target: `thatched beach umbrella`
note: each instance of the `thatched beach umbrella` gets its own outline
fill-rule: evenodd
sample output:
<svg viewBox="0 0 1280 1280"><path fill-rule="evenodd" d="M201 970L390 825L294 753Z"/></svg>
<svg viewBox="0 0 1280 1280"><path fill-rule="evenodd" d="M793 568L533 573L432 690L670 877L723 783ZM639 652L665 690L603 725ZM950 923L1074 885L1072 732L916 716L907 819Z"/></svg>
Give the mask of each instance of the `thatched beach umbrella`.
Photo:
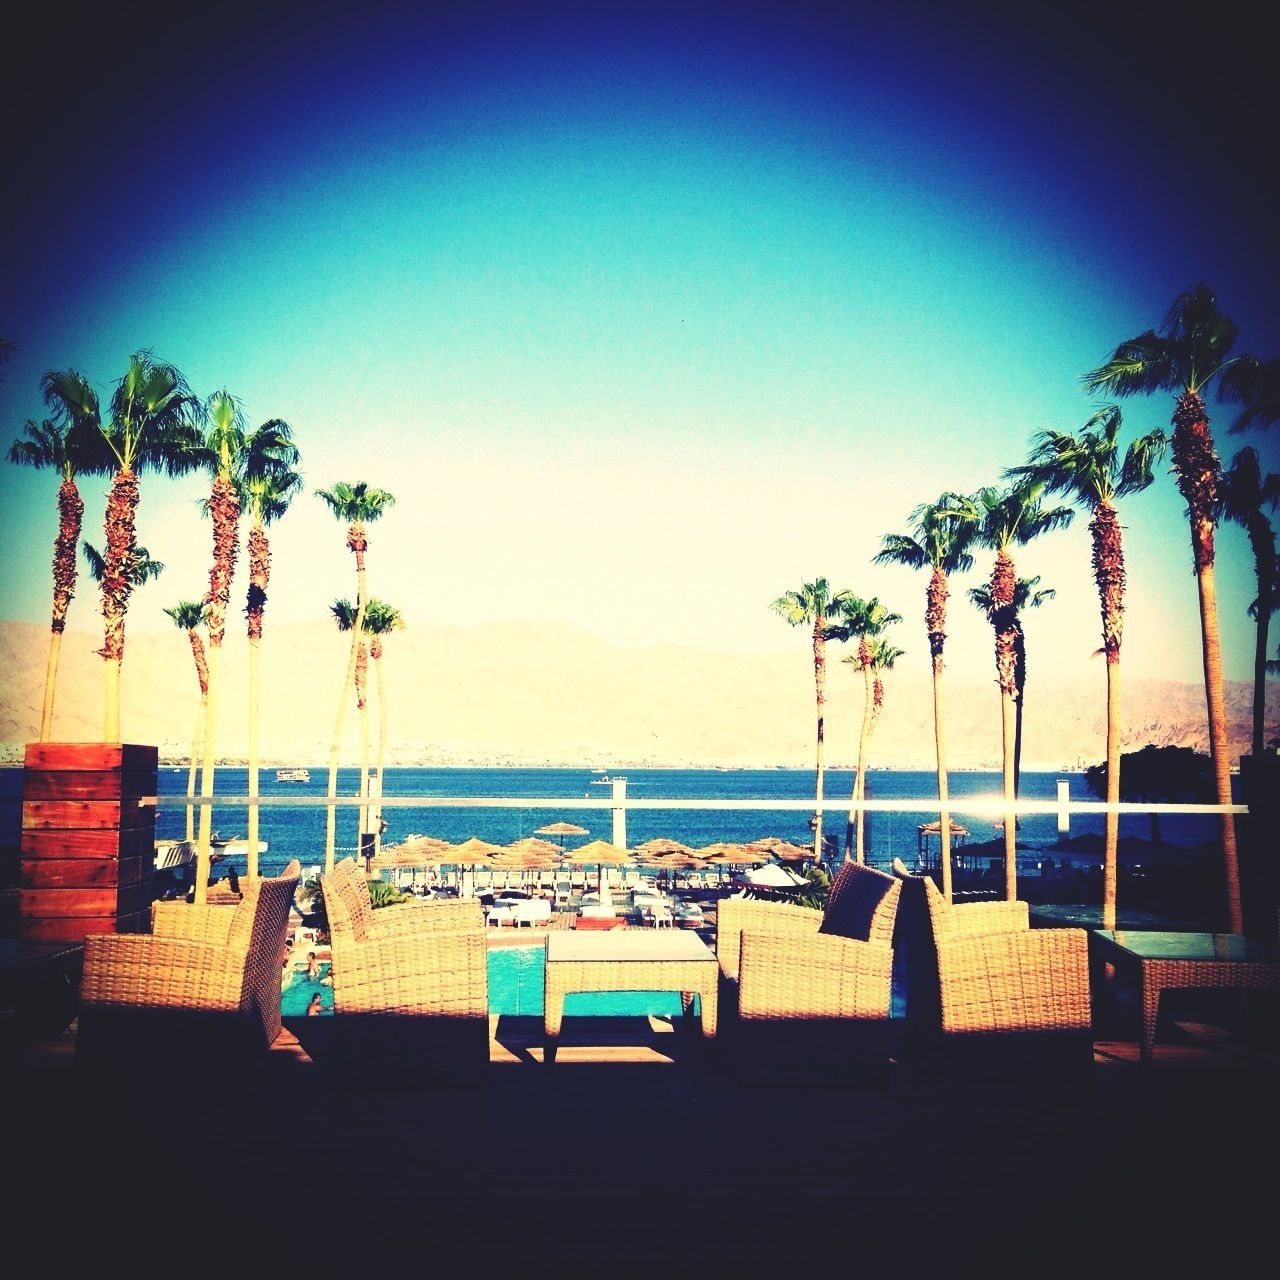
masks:
<svg viewBox="0 0 1280 1280"><path fill-rule="evenodd" d="M471 896L465 892L470 883L468 876L473 867L492 865L496 857L503 852L502 847L482 840L476 837L472 837L458 845L448 846L438 852L439 861L462 868L464 875L464 882L460 889L464 896Z"/></svg>
<svg viewBox="0 0 1280 1280"><path fill-rule="evenodd" d="M588 829L566 822L557 822L542 826L536 830L535 835L555 835L559 837L560 850L564 849L564 836L569 835L582 835L589 834Z"/></svg>
<svg viewBox="0 0 1280 1280"><path fill-rule="evenodd" d="M664 861L674 855L689 855L692 851L691 847L673 839L663 837L659 837L647 841L635 847L634 852L643 855L647 858Z"/></svg>
<svg viewBox="0 0 1280 1280"><path fill-rule="evenodd" d="M746 849L758 851L780 861L800 861L812 858L813 852L812 847L802 847L776 837L767 837L747 843Z"/></svg>
<svg viewBox="0 0 1280 1280"><path fill-rule="evenodd" d="M632 852L602 840L598 839L568 851L564 856L564 861L580 865L596 865L598 870L598 880L601 905L606 905L612 908L612 901L607 882L603 869L605 865L627 865L635 863L636 859Z"/></svg>

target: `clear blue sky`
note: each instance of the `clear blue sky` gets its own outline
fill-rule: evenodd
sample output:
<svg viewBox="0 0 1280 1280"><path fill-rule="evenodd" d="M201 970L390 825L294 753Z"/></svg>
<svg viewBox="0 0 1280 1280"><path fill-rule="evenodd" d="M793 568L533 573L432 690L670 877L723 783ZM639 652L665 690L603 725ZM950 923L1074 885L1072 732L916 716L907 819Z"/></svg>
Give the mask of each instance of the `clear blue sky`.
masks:
<svg viewBox="0 0 1280 1280"><path fill-rule="evenodd" d="M1276 355L1276 266L1267 163L1249 166L1265 96L1241 66L1225 66L1226 38L1197 32L1203 107L1182 91L1171 54L1194 29L1168 8L1155 35L1122 5L1034 19L998 5L872 10L798 3L719 5L266 6L186 19L163 10L123 35L108 15L66 41L52 67L17 45L5 84L17 136L0 329L19 344L0 391L5 440L41 411L36 382L44 369L77 366L108 394L132 350L145 346L178 365L201 396L224 386L243 399L250 420L287 418L303 449L308 493L277 529L269 622L320 617L353 580L341 532L309 492L343 478L393 491L399 503L370 534L371 586L418 623L551 619L618 639L742 648L804 647L766 608L771 598L816 576L885 599L906 616L898 641L923 672L922 577L868 565L883 535L943 488L973 489L1019 461L1034 430L1078 427L1093 409L1077 380L1119 341L1159 322L1177 291L1205 278L1241 326L1241 349ZM1124 509L1131 584L1126 652L1145 675L1199 679L1199 631L1182 501L1168 475ZM139 537L170 568L134 600L131 628L167 627L161 607L205 589L210 536L194 505L206 482L145 479ZM1058 600L1028 625L1038 668L1082 669L1099 642L1084 517L1073 530L1022 553L1018 566L1058 588ZM46 620L54 480L5 467L0 526L14 557L0 580L0 617ZM1219 565L1226 671L1250 676L1252 567L1242 533L1224 529ZM973 680L989 676L990 628L956 591L950 667ZM1129 402L1132 430L1168 424L1168 402ZM100 540L103 483L88 481L86 534ZM72 626L98 625L88 583L73 604ZM1276 445L1252 438L1275 470Z"/></svg>

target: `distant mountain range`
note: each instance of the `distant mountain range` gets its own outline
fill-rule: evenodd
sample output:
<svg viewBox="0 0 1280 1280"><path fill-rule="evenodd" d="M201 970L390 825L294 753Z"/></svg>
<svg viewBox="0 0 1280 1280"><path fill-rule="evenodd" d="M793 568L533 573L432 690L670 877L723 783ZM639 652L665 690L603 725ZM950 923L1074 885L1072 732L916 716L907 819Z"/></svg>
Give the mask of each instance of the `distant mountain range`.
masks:
<svg viewBox="0 0 1280 1280"><path fill-rule="evenodd" d="M814 758L813 674L806 649L762 654L720 653L667 645L635 647L593 638L564 625L418 626L388 638L384 663L388 694L390 763L622 766L808 766ZM347 653L346 640L324 623L269 625L263 644L263 763L315 764L326 760ZM167 758L187 758L199 694L186 637L176 629L165 633L129 632L121 718L125 740L157 743ZM1064 768L1103 758L1105 673L1100 660L1087 666L1087 679L1044 678L1028 688L1024 756L1028 767ZM21 759L22 744L37 737L49 632L34 624L0 620L0 751L5 759ZM1199 685L1138 679L1125 672L1125 750L1149 743L1208 749L1203 690ZM873 742L873 766L932 768L931 689L927 674L891 672L885 711ZM91 741L102 734L101 636L69 631L64 637L54 738ZM999 701L993 681L978 683L947 672L948 749L955 768L994 766L1000 759ZM835 660L828 668L827 759L830 766L854 763L862 708L862 679ZM225 649L218 755L226 760L244 757L247 737L247 641L231 634ZM1248 750L1251 686L1237 681L1225 690L1233 754ZM358 761L358 730L353 707L344 730L343 760ZM371 740L377 743L376 696L370 674ZM1269 734L1278 733L1276 707L1269 703Z"/></svg>

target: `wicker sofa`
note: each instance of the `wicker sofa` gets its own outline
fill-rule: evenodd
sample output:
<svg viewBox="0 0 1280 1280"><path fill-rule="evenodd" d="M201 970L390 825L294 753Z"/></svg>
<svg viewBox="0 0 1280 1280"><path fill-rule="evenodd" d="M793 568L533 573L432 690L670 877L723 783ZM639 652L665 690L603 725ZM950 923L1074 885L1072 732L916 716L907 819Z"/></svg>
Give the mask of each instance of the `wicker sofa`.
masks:
<svg viewBox="0 0 1280 1280"><path fill-rule="evenodd" d="M385 1063L396 1061L449 1075L471 1072L488 1062L487 948L483 913L478 899L426 900L372 910L367 880L353 859L346 859L320 879L331 937L335 1020L338 1056L346 1062L375 1058Z"/></svg>
<svg viewBox="0 0 1280 1280"><path fill-rule="evenodd" d="M1054 1037L1082 1051L1091 1044L1091 994L1086 930L1075 928L1031 929L1026 901L993 901L955 905L948 902L929 876L914 876L898 859L893 869L904 885L901 944L909 959L908 1019L916 1038L980 1038L1008 1043L1037 1036L1042 1042Z"/></svg>
<svg viewBox="0 0 1280 1280"><path fill-rule="evenodd" d="M773 1079L788 1067L798 1068L817 1052L830 1068L886 1058L893 961L892 940L901 886L893 877L857 863L846 863L835 877L825 911L763 900L728 898L718 903L717 954L721 971L721 1006L736 1068Z"/></svg>
<svg viewBox="0 0 1280 1280"><path fill-rule="evenodd" d="M295 860L279 877L245 879L240 900L235 905L194 905L181 902L154 903L151 934L90 935L86 938L76 1054L81 1059L140 1055L170 1049L185 1053L196 1039L204 1055L235 1057L265 1051L280 1033L280 971L290 908L301 870Z"/></svg>

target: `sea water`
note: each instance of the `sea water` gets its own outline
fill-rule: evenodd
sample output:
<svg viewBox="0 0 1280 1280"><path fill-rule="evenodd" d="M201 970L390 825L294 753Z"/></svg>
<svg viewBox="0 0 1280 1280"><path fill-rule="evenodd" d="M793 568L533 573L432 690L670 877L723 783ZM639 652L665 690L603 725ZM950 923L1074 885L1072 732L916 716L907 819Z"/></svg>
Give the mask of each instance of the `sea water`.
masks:
<svg viewBox="0 0 1280 1280"><path fill-rule="evenodd" d="M568 821L588 829L588 835L568 838L567 845L613 837L610 810L533 807L388 807L383 844L395 844L412 834L435 836L455 844L472 836L505 845L555 821ZM512 768L402 768L388 768L383 789L387 797L609 798L588 769ZM629 847L661 835L697 848L718 841L745 842L773 835L804 847L812 841L807 810L707 810L629 809L625 817ZM643 800L812 799L815 783L812 769L626 769L628 799ZM310 783L276 782L273 768L261 771L260 795L316 798L315 807L260 807L259 836L269 847L260 857L261 871L272 875L294 857L306 868L324 862L327 770L312 765ZM936 819L936 812L871 812L864 818L869 862L884 868L897 856L913 866L919 845L918 825ZM951 819L967 828L969 845L999 839L994 815L965 814L965 797L999 798L1002 783L998 772L956 771L950 774ZM936 775L930 771L870 770L866 796L874 801L927 800L936 795ZM161 766L156 838L181 838L185 833L186 768ZM1215 815L1164 816L1160 820L1160 836L1174 851L1213 841L1219 827ZM1095 801L1082 773L1023 771L1021 798L1054 802L1060 778L1067 781L1071 801ZM1055 814L1023 816L1017 829L1020 857L1033 875L1038 855L1060 840ZM851 794L852 772L833 768L825 774L824 832L843 843L847 814L839 804ZM345 806L337 810L336 843L339 858L354 853L358 845L358 808ZM216 805L212 826L225 837L243 837L248 830L245 807ZM217 771L217 793L246 795L247 770L228 766ZM1071 815L1070 836L1103 834L1102 814ZM1147 815L1120 816L1120 837L1148 838L1150 831ZM359 769L339 769L337 796L348 799L358 794ZM219 865L244 871L244 855L232 853Z"/></svg>

